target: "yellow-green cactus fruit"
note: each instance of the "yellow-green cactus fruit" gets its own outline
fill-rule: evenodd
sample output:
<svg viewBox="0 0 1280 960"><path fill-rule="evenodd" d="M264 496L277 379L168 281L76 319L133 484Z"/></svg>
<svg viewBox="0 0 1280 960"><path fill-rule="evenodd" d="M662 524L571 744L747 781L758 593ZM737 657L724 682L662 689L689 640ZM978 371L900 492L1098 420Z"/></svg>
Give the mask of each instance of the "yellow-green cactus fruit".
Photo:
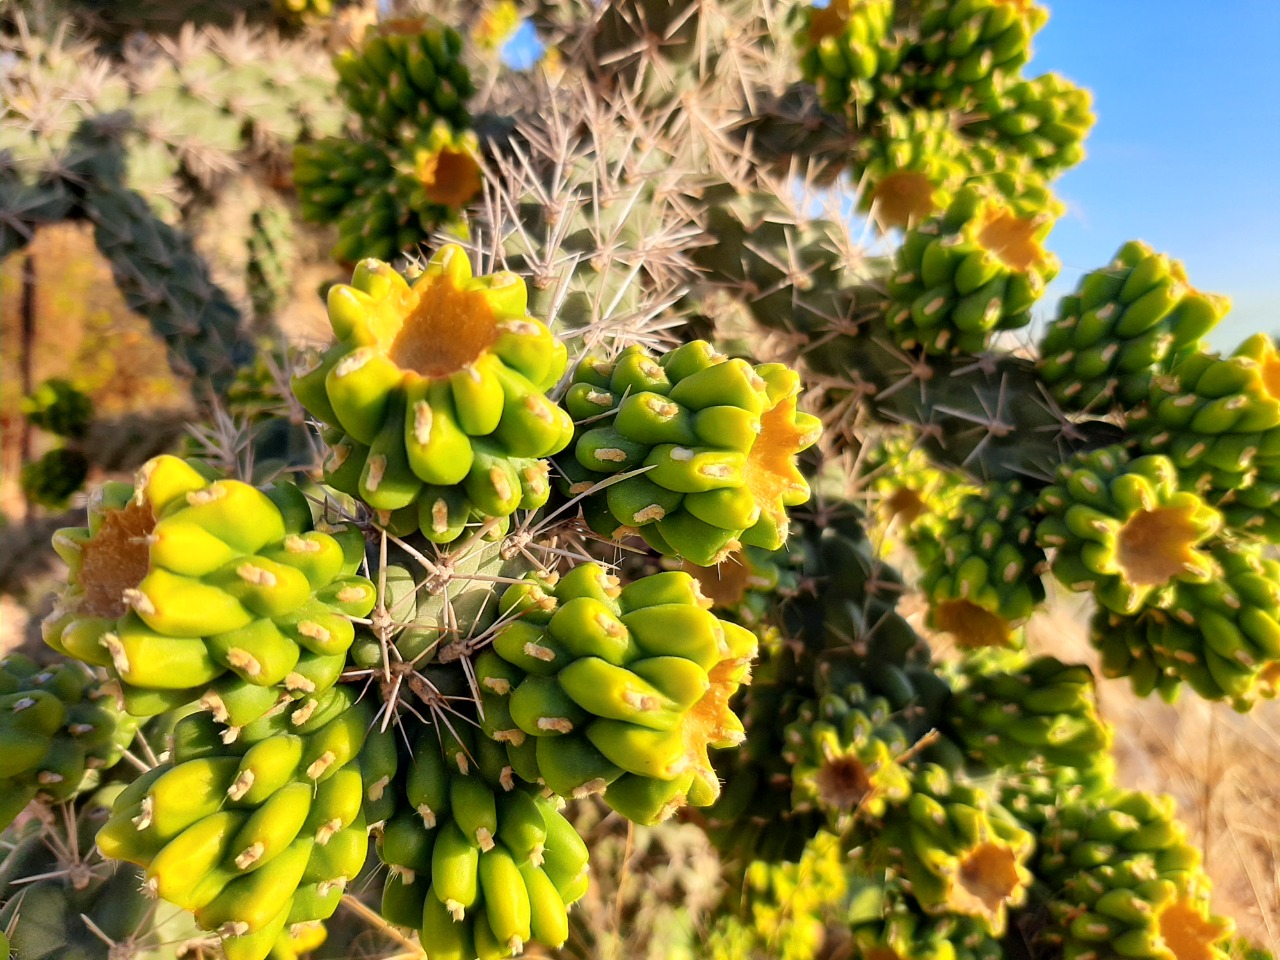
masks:
<svg viewBox="0 0 1280 960"><path fill-rule="evenodd" d="M297 487L281 482L263 491L236 480L214 479L175 456L160 456L142 466L133 484L107 483L90 498L88 527L60 529L53 538L54 548L69 566L68 584L42 628L45 641L61 653L108 670L121 681L126 709L134 715L153 715L200 698L222 675L230 673L251 687L292 689L316 659L342 658L355 635L351 618L367 616L376 601L373 583L354 573L363 560L363 538L356 528L333 528L313 520L309 501Z"/></svg>
<svg viewBox="0 0 1280 960"><path fill-rule="evenodd" d="M1065 805L1043 833L1035 873L1053 893L1047 911L1049 921L1038 933L1039 944L1069 957L1105 960L1140 957L1156 960L1226 960L1225 946L1233 928L1230 921L1212 914L1209 902L1210 883L1200 863L1200 851L1186 842L1185 830L1176 819L1173 797L1118 790L1098 803Z"/></svg>
<svg viewBox="0 0 1280 960"><path fill-rule="evenodd" d="M1078 455L1058 468L1056 483L1041 491L1038 504L1045 517L1037 526L1038 543L1055 551L1051 566L1056 579L1073 591L1091 591L1102 606L1121 615L1131 615L1144 607L1169 607L1173 587L1182 582L1204 583L1218 575L1213 559L1202 547L1221 528L1222 516L1194 493L1179 489L1177 471L1168 457L1148 456L1130 460L1119 448L1114 447Z"/></svg>
<svg viewBox="0 0 1280 960"><path fill-rule="evenodd" d="M789 529L788 509L808 501L809 487L796 466L796 455L816 442L822 429L819 419L796 409L802 384L796 372L778 363L755 365L717 353L707 342L694 340L655 360L639 347L628 347L613 361L589 354L578 366L564 403L579 426L572 454L557 461L573 493L588 495L583 509L594 529L616 539L639 533L656 551L704 566L714 565L745 545L776 549L784 543ZM629 474L599 490L596 485L621 474Z"/></svg>
<svg viewBox="0 0 1280 960"><path fill-rule="evenodd" d="M1183 265L1135 240L1124 245L1107 267L1086 274L1072 295L1064 297L1039 346L1039 372L1056 401L1064 410L1105 412L1112 403L1121 404L1134 418L1143 415L1137 407L1148 398L1153 373L1168 373L1172 362L1195 348L1199 342L1231 309L1226 297L1202 293L1190 287Z"/></svg>
<svg viewBox="0 0 1280 960"><path fill-rule="evenodd" d="M325 476L334 487L356 496L382 515L412 508L422 533L433 542L448 543L460 536L468 524L543 506L549 494L549 465L543 458L566 447L574 431L569 416L545 395L565 371L566 350L543 323L528 315L525 282L510 272L473 278L466 252L457 245L442 246L412 285L382 261L364 260L356 267L352 285L336 285L329 293L329 318L338 341L293 381L294 392L309 412L336 430Z"/></svg>
<svg viewBox="0 0 1280 960"><path fill-rule="evenodd" d="M994 91L1002 78L1008 76L1029 60L1031 38L1048 20L1048 11L1029 0L927 0L921 6L915 23L919 40L908 52L906 64L908 90L929 102L949 103Z"/></svg>
<svg viewBox="0 0 1280 960"><path fill-rule="evenodd" d="M894 270L888 282L887 326L896 343L903 348L920 348L932 354L983 352L994 332L1022 327L1030 321L1030 310L1059 270L1059 260L1043 247L1054 220L1049 214L1020 215L997 194L974 186L961 191L942 214L908 231L896 255Z"/></svg>
<svg viewBox="0 0 1280 960"><path fill-rule="evenodd" d="M438 121L424 133L405 144L406 159L399 172L397 183L402 189L405 201L418 215L424 226L447 221L480 192L482 185L479 140L473 131L455 132L443 121Z"/></svg>
<svg viewBox="0 0 1280 960"><path fill-rule="evenodd" d="M828 924L847 894L849 884L840 841L836 835L823 831L807 844L797 863L776 864L758 860L747 864L743 876L740 915L724 917L709 936L706 956L728 960L741 960L748 957L766 956L780 960L807 960L821 954L822 948L830 933Z"/></svg>
<svg viewBox="0 0 1280 960"><path fill-rule="evenodd" d="M903 112L890 112L875 128L874 136L867 139L855 161L859 179L859 207L885 228L906 228L920 224L947 206L968 176L963 139L954 130L950 116L943 111L912 110Z"/></svg>
<svg viewBox="0 0 1280 960"><path fill-rule="evenodd" d="M97 785L99 772L116 764L133 738L138 723L120 712L114 700L79 666L68 662L44 668L17 651L0 659L0 741L5 745L0 754L0 830L6 827L33 798L53 803L70 799L82 790Z"/></svg>
<svg viewBox="0 0 1280 960"><path fill-rule="evenodd" d="M682 805L708 806L719 795L720 783L708 754L709 749L737 746L745 735L728 702L748 677L757 646L756 636L744 628L713 616L692 575L675 570L640 579L622 588L595 563L576 567L553 585L531 580L509 587L500 604L503 612L520 617L496 632L492 645L496 657L476 667L488 736L506 744L515 771L523 771L521 750L531 750L537 779L561 796L580 796L603 791L605 802L630 819L645 824L664 819Z"/></svg>
<svg viewBox="0 0 1280 960"><path fill-rule="evenodd" d="M889 806L882 817L857 823L851 838L861 845L855 863L875 874L890 868L910 884L911 895L926 914L971 917L984 931L999 937L1004 931L1009 909L1024 904L1032 877L1027 864L1035 846L1034 838L1007 812L994 803L985 791L953 779L942 767L927 763L912 771L910 799Z"/></svg>
<svg viewBox="0 0 1280 960"><path fill-rule="evenodd" d="M366 793L358 759L374 720L374 709L355 686L339 685L319 694L284 703L268 716L237 731L231 739L212 713L200 710L179 720L170 737L169 760L139 777L115 798L111 817L96 836L101 854L143 866L147 892L193 913L198 925L221 936L227 956L243 960L264 960L282 932L328 919L339 906L345 887L362 870L369 846L362 806Z"/></svg>
<svg viewBox="0 0 1280 960"><path fill-rule="evenodd" d="M1112 733L1098 715L1094 679L1087 666L1066 664L1053 657L1038 657L1027 662L1021 669L968 673L968 685L953 694L946 712L950 731L963 745L969 758L985 768L1023 771L1033 759L1040 768L1070 768L1085 776L1108 764Z"/></svg>
<svg viewBox="0 0 1280 960"><path fill-rule="evenodd" d="M918 527L909 540L923 571L920 588L929 603L928 626L951 634L963 649L1014 646L1017 630L1046 598L1041 573L1049 566L1043 550L1035 543L1035 526L1028 514L1035 504L1035 496L1024 493L1020 482L990 483L960 498L952 515Z"/></svg>
<svg viewBox="0 0 1280 960"><path fill-rule="evenodd" d="M1083 143L1095 122L1091 93L1056 73L1050 73L1031 80L1019 80L1002 84L995 95L985 100L977 116L963 127L966 135L979 137L1025 157L1049 177L1081 163L1085 154Z"/></svg>
<svg viewBox="0 0 1280 960"><path fill-rule="evenodd" d="M910 883L892 871L868 877L852 877L847 920L856 957L866 960L1004 960L1005 955L999 941L993 939L978 921L961 915L923 913L910 892Z"/></svg>
<svg viewBox="0 0 1280 960"><path fill-rule="evenodd" d="M823 811L834 829L840 829L858 816L878 817L883 815L887 804L904 802L910 792L909 775L898 759L908 753L906 732L892 722L888 703L881 699L864 699L859 688L851 687L844 698L830 694L803 704L796 719L785 728L783 758L792 765L793 806L799 810L811 805Z"/></svg>
<svg viewBox="0 0 1280 960"><path fill-rule="evenodd" d="M815 84L824 105L837 113L864 103L871 99L872 91L868 81L896 66L895 46L887 42L893 22L893 3L889 0L834 0L823 7L811 6L803 10L801 29L795 38L801 51L800 65L805 78Z"/></svg>
<svg viewBox="0 0 1280 960"><path fill-rule="evenodd" d="M903 433L885 434L868 449L862 471L874 500L867 534L874 543L893 532L908 539L917 524L932 528L954 514L960 498L977 490L958 473L937 466L914 437Z"/></svg>
<svg viewBox="0 0 1280 960"><path fill-rule="evenodd" d="M1266 556L1264 546L1245 542L1217 543L1207 549L1216 574L1204 582L1177 583L1166 609L1142 610L1137 617L1124 617L1100 610L1091 626L1091 641L1101 651L1104 674L1129 677L1136 691L1143 696L1155 689L1171 699L1182 681L1208 700L1229 700L1239 709L1247 709L1257 699L1275 696L1274 680L1280 660L1280 563Z"/></svg>

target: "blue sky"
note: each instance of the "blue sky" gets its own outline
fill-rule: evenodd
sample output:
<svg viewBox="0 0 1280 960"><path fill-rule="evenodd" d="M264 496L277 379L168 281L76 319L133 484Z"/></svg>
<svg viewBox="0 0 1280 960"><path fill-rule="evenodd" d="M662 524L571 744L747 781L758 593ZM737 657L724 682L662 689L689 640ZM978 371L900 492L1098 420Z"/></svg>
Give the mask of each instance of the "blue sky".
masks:
<svg viewBox="0 0 1280 960"><path fill-rule="evenodd" d="M1070 209L1049 239L1064 264L1057 291L1069 290L1084 272L1104 264L1125 240L1140 239L1185 262L1191 282L1200 289L1231 295L1236 308L1211 339L1216 347L1228 350L1254 331L1280 334L1280 4L1273 0L1061 0L1049 4L1052 19L1038 36L1028 74L1056 71L1093 90L1098 121L1090 138L1086 162L1063 176L1056 189Z"/></svg>
<svg viewBox="0 0 1280 960"><path fill-rule="evenodd" d="M1200 289L1232 296L1234 311L1210 338L1213 346L1227 351L1258 330L1280 335L1280 0L1050 0L1051 21L1037 36L1028 77L1055 70L1093 91L1098 122L1088 142L1088 159L1058 181L1055 188L1069 209L1048 240L1064 266L1038 314L1050 318L1058 296L1071 290L1084 273L1105 265L1122 243L1137 238L1186 263L1191 282ZM509 60L529 57L529 25L507 50Z"/></svg>

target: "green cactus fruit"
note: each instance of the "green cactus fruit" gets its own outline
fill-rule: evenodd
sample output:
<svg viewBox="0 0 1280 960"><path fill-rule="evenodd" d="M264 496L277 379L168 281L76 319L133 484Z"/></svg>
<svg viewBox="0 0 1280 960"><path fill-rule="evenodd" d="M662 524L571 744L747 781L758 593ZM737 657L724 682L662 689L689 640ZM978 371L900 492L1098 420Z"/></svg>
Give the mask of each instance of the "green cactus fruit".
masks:
<svg viewBox="0 0 1280 960"><path fill-rule="evenodd" d="M1261 333L1246 340L1230 357L1198 351L1179 362L1167 376L1151 379L1147 407L1129 418L1143 451L1167 455L1174 463L1185 486L1203 491L1207 497L1230 499L1232 491L1248 487L1255 472L1272 473L1280 457L1280 389L1275 385L1273 372L1280 364L1280 355L1270 337Z"/></svg>
<svg viewBox="0 0 1280 960"><path fill-rule="evenodd" d="M953 105L975 95L982 96L998 88L1001 78L1010 76L1030 58L1030 39L1048 20L1048 11L1029 0L927 0L919 6L914 26L919 39L908 50L903 66L906 88L912 97L927 104Z"/></svg>
<svg viewBox="0 0 1280 960"><path fill-rule="evenodd" d="M874 137L868 138L854 162L860 176L859 206L884 227L910 228L919 225L946 208L969 175L964 154L964 141L954 130L950 115L941 111L916 110L905 112L891 112L878 124Z"/></svg>
<svg viewBox="0 0 1280 960"><path fill-rule="evenodd" d="M1017 771L1028 768L1033 760L1039 769L1070 768L1080 780L1095 777L1108 766L1112 732L1099 718L1092 674L1086 666L1065 664L1053 657L1037 657L1016 670L967 672L968 685L953 694L946 713L954 738L964 745L969 758L982 768Z"/></svg>
<svg viewBox="0 0 1280 960"><path fill-rule="evenodd" d="M928 353L979 353L987 347L991 333L1025 326L1030 321L1030 310L1059 270L1058 260L1042 246L1054 220L1047 214L1022 216L992 192L970 187L961 191L942 214L909 230L895 258L894 272L888 281L889 305L886 320L888 331L900 348L922 348Z"/></svg>
<svg viewBox="0 0 1280 960"><path fill-rule="evenodd" d="M81 489L89 473L90 465L84 453L77 449L69 447L57 447L47 452L37 459L23 464L20 475L20 485L23 495L28 502L52 510L64 510L71 497Z"/></svg>
<svg viewBox="0 0 1280 960"><path fill-rule="evenodd" d="M389 865L392 879L384 892L383 913L391 922L419 930L429 956L452 956L472 945L488 944L493 956L517 955L531 940L556 949L568 938L567 907L584 893L588 849L555 804L506 768L505 773L490 777L483 759L474 767L466 756L481 752L482 739L444 735L445 753L435 729L421 728L403 784L407 805L381 828L377 848L380 859ZM448 755L450 742L469 749Z"/></svg>
<svg viewBox="0 0 1280 960"><path fill-rule="evenodd" d="M891 868L909 883L913 898L926 914L970 917L993 937L1003 934L1009 910L1025 902L1032 877L1027 865L1035 846L1033 837L983 790L955 780L941 767L926 763L912 771L910 799L888 806L883 817L856 824L851 842L860 845L858 862L874 874Z"/></svg>
<svg viewBox="0 0 1280 960"><path fill-rule="evenodd" d="M96 843L104 855L145 868L145 890L193 913L200 927L222 935L227 951L254 960L265 958L284 929L327 919L339 903L339 893L363 866L368 848L362 808L365 792L358 759L373 719L373 708L351 688L341 686L294 702L286 697L272 718L218 735L219 722L203 712L190 715L174 726L172 760L139 779L116 798L111 817L99 832Z"/></svg>
<svg viewBox="0 0 1280 960"><path fill-rule="evenodd" d="M1145 607L1169 607L1171 592L1179 582L1206 583L1217 575L1210 555L1200 549L1221 527L1221 515L1194 493L1179 489L1175 464L1164 456L1148 456L1131 460L1117 447L1079 455L1058 468L1057 483L1040 491L1038 506L1045 516L1036 529L1039 544L1056 551L1051 568L1056 578L1073 591L1092 591L1103 608L1128 616Z"/></svg>
<svg viewBox="0 0 1280 960"><path fill-rule="evenodd" d="M1113 402L1122 405L1136 418L1142 414L1135 408L1147 399L1153 374L1168 373L1173 360L1196 348L1201 338L1225 316L1231 305L1227 298L1198 292L1189 286L1183 265L1134 240L1121 248L1109 266L1086 275L1072 295L1064 297L1040 344L1040 375L1063 410L1104 412Z"/></svg>
<svg viewBox="0 0 1280 960"><path fill-rule="evenodd" d="M1087 769L1064 766L1054 767L1046 766L1041 770L1033 767L1017 772L1006 772L997 781L996 792L999 802L1023 824L1037 833L1058 818L1060 809L1065 805L1089 802L1103 798L1114 791L1116 767L1113 758L1103 755L1093 759Z"/></svg>
<svg viewBox="0 0 1280 960"><path fill-rule="evenodd" d="M964 125L963 132L1024 156L1046 175L1051 177L1080 163L1085 155L1083 144L1095 121L1090 93L1055 72L1030 80L1018 80L1002 84L997 92L983 102L977 118Z"/></svg>
<svg viewBox="0 0 1280 960"><path fill-rule="evenodd" d="M588 494L585 510L600 531L616 539L638 532L656 550L705 566L716 564L743 545L777 549L786 539L789 524L787 508L806 502L810 490L796 466L796 455L816 442L821 428L816 418L795 409L800 389L799 375L780 364L753 365L718 354L704 340L685 344L655 361L640 347L630 347L612 361L589 355L578 364L565 404L579 425L572 456L558 460L574 494ZM598 490L598 483L626 472L628 476Z"/></svg>
<svg viewBox="0 0 1280 960"><path fill-rule="evenodd" d="M1143 696L1156 689L1169 698L1176 694L1178 682L1185 682L1207 700L1231 700L1238 709L1247 709L1257 698L1274 696L1277 667L1280 662L1280 564L1266 556L1263 546L1241 542L1211 544L1206 552L1213 565L1213 575L1204 582L1180 582L1175 585L1167 608L1142 610L1135 618L1100 610L1091 624L1091 641L1101 651L1104 674L1129 677L1136 691Z"/></svg>
<svg viewBox="0 0 1280 960"><path fill-rule="evenodd" d="M54 548L70 567L67 586L43 626L44 641L63 654L110 670L121 682L129 712L143 711L149 696L157 701L156 713L198 699L214 681L229 671L251 686L268 687L285 684L305 653L333 656L345 652L354 635L350 618L367 616L376 599L373 584L353 573L363 559L363 541L358 531L314 523L307 498L295 487L281 482L265 492L235 480L213 479L176 457L161 456L146 463L133 484L112 483L98 489L90 501L88 527L62 529L54 535Z"/></svg>
<svg viewBox="0 0 1280 960"><path fill-rule="evenodd" d="M714 617L693 576L676 570L643 578L622 589L594 563L575 568L554 585L511 586L503 597L502 609L524 616L496 632L492 647L501 659L517 669L512 678L483 678L480 685L504 705L512 726L489 733L515 750L533 738L539 775L552 791L566 797L603 792L605 802L633 821L653 824L687 803L703 807L713 802L721 788L708 754L709 748L735 746L743 740L742 727L727 702L748 676L758 642L745 628Z"/></svg>
<svg viewBox="0 0 1280 960"><path fill-rule="evenodd" d="M337 429L326 471L328 483L361 499L380 514L415 507L421 532L435 543L450 543L462 534L467 524L542 506L550 493L546 456L562 450L572 437L573 423L545 394L564 372L566 349L541 322L527 315L525 282L509 272L476 278L461 247L449 244L436 253L412 286L385 263L366 259L356 268L352 286L336 285L329 293L330 321L339 340L292 381L295 395L314 416Z"/></svg>
<svg viewBox="0 0 1280 960"><path fill-rule="evenodd" d="M357 199L375 192L392 178L392 166L385 145L339 137L330 137L295 145L293 156L293 179L298 192L300 208L305 220L327 223L340 219L345 209Z"/></svg>
<svg viewBox="0 0 1280 960"><path fill-rule="evenodd" d="M339 77L339 92L359 118L363 130L371 139L395 141L442 119L458 130L469 126L470 118L466 105L475 88L461 56L464 41L455 29L422 19L405 18L384 21L367 33L359 50L342 51L333 62Z"/></svg>
<svg viewBox="0 0 1280 960"><path fill-rule="evenodd" d="M21 408L23 415L31 425L60 436L72 439L82 439L87 433L94 414L93 401L66 379L52 378L43 382L30 396L23 399Z"/></svg>
<svg viewBox="0 0 1280 960"><path fill-rule="evenodd" d="M1038 932L1039 945L1076 958L1091 954L1103 960L1137 956L1174 960L1183 957L1221 957L1233 924L1209 912L1209 880L1200 865L1200 852L1187 843L1171 797L1117 790L1100 802L1066 805L1043 833L1035 871L1053 893L1047 905L1048 923Z"/></svg>
<svg viewBox="0 0 1280 960"><path fill-rule="evenodd" d="M909 750L905 732L890 720L890 709L884 700L863 700L856 695L861 692L855 687L846 690L846 699L831 694L801 706L798 717L785 728L783 759L792 764L793 804L798 809L810 804L822 810L837 831L855 817L882 817L887 804L904 802L910 791L910 779L900 760Z"/></svg>
<svg viewBox="0 0 1280 960"><path fill-rule="evenodd" d="M1019 480L990 484L960 498L951 515L930 523L922 522L909 539L924 572L919 586L929 603L928 626L952 634L961 648L1013 645L1016 631L1046 598L1040 574L1049 566L1043 550L1035 543L1035 526L1028 513L1034 506L1035 496L1025 493Z"/></svg>
<svg viewBox="0 0 1280 960"><path fill-rule="evenodd" d="M800 66L805 79L816 84L822 103L833 112L841 112L868 104L873 95L874 85L866 82L896 67L895 46L887 42L893 23L893 5L891 0L836 0L826 5L804 7L796 42L801 51Z"/></svg>
<svg viewBox="0 0 1280 960"><path fill-rule="evenodd" d="M288 210L277 202L268 201L255 210L250 219L250 232L247 243L246 283L255 318L261 323L269 322L287 301L292 289L292 269L294 256L293 229Z"/></svg>
<svg viewBox="0 0 1280 960"><path fill-rule="evenodd" d="M102 772L117 763L137 732L137 722L121 713L114 700L93 677L77 665L65 663L43 668L22 654L14 652L0 659L0 736L6 745L0 765L0 830L7 826L32 799L48 803L65 801L97 785Z"/></svg>

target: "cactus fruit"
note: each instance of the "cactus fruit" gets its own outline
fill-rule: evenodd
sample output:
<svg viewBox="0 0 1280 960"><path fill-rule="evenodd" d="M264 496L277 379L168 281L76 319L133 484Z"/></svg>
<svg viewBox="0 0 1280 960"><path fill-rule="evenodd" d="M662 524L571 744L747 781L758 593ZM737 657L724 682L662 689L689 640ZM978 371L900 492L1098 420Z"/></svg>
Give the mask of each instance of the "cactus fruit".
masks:
<svg viewBox="0 0 1280 960"><path fill-rule="evenodd" d="M1184 681L1202 697L1212 700L1228 699L1244 709L1258 697L1272 697L1277 692L1270 678L1280 660L1280 565L1265 556L1260 546L1246 543L1214 543L1207 552L1215 574L1205 582L1176 582L1166 609L1144 609L1135 617L1122 616L1112 611L1099 610L1090 626L1091 641L1102 653L1102 669L1107 676L1127 676L1141 695L1158 688L1164 696L1175 696L1179 682Z"/></svg>
<svg viewBox="0 0 1280 960"><path fill-rule="evenodd" d="M82 668L68 662L44 669L22 654L12 653L0 660L0 733L5 745L0 771L0 830L7 826L32 798L47 802L64 801L97 784L100 772L114 766L132 740L138 724L120 713L113 700Z"/></svg>
<svg viewBox="0 0 1280 960"><path fill-rule="evenodd" d="M366 34L360 49L341 52L333 62L339 77L339 93L359 118L362 129L375 138L395 141L407 132L429 127L438 117L458 131L470 125L466 102L474 91L469 72L460 57L464 41L454 28L413 19L385 20Z"/></svg>
<svg viewBox="0 0 1280 960"><path fill-rule="evenodd" d="M1057 318L1050 323L1041 341L1039 372L1057 402L1066 410L1105 412L1110 403L1118 403L1137 415L1135 408L1147 399L1153 373L1168 373L1174 359L1184 356L1226 315L1231 302L1223 297L1201 293L1189 287L1183 265L1134 240L1121 248L1109 266L1086 275L1073 294L1060 301Z"/></svg>
<svg viewBox="0 0 1280 960"><path fill-rule="evenodd" d="M863 156L856 159L860 174L860 206L886 227L908 228L918 226L947 207L967 177L963 141L953 128L948 114L935 111L917 110L904 113L891 113L880 124L877 135L867 140Z"/></svg>
<svg viewBox="0 0 1280 960"><path fill-rule="evenodd" d="M566 447L574 429L568 415L544 395L565 370L565 348L542 323L527 314L524 281L509 272L474 278L465 252L452 244L438 251L411 286L385 263L365 259L356 269L351 286L337 285L329 292L330 321L338 342L293 379L294 394L313 415L334 428L325 479L385 514L413 507L422 533L437 544L459 538L467 524L542 506L550 493L546 457Z"/></svg>
<svg viewBox="0 0 1280 960"><path fill-rule="evenodd" d="M170 760L132 783L115 800L111 817L96 836L102 853L145 868L145 890L193 913L199 926L220 934L227 956L263 960L285 930L327 919L338 906L341 891L362 867L368 850L362 808L365 792L356 761L373 718L371 707L348 685L290 700L287 695L266 715L241 727L225 727L225 713L196 712L174 726Z"/></svg>
<svg viewBox="0 0 1280 960"><path fill-rule="evenodd" d="M883 699L858 702L856 686L845 689L845 699L832 694L801 705L796 720L786 726L784 758L792 765L793 807L800 810L811 804L825 812L836 830L855 817L883 817L887 803L904 801L910 793L910 778L898 759L907 753L908 745L904 731L889 720L890 709Z"/></svg>
<svg viewBox="0 0 1280 960"><path fill-rule="evenodd" d="M392 873L383 894L383 913L391 923L418 930L428 957L449 957L468 950L494 956L518 955L531 940L556 949L569 937L568 907L587 890L587 847L554 803L517 777L509 766L487 761L480 741L465 733L420 729L404 788L405 807L379 829L378 852Z"/></svg>
<svg viewBox="0 0 1280 960"><path fill-rule="evenodd" d="M492 665L478 666L489 735L507 744L508 752L533 748L539 777L557 794L576 797L603 791L605 802L633 821L649 824L664 819L687 802L699 807L713 803L721 788L707 749L738 745L743 737L741 724L727 703L748 675L757 644L754 635L737 625L715 618L691 575L674 570L638 580L623 589L597 565L576 567L553 586L531 581L508 588L502 607L522 617L494 635Z"/></svg>
<svg viewBox="0 0 1280 960"><path fill-rule="evenodd" d="M1093 677L1086 666L1065 664L1051 656L1032 659L1016 671L1003 670L970 674L967 686L953 694L947 712L949 728L965 748L969 758L985 768L1017 770L1038 764L1046 769L1069 768L1080 778L1087 778L1105 766L1112 736L1098 715Z"/></svg>
<svg viewBox="0 0 1280 960"><path fill-rule="evenodd" d="M816 84L823 104L835 113L868 102L873 94L871 80L895 67L892 45L886 43L893 21L893 3L889 0L834 0L823 8L814 6L803 8L801 29L796 38L801 50L800 65L805 78Z"/></svg>
<svg viewBox="0 0 1280 960"><path fill-rule="evenodd" d="M929 353L976 353L985 350L990 333L1022 327L1030 321L1030 310L1058 271L1058 259L1043 248L1044 239L1052 225L1052 218L1044 215L1022 216L991 193L968 187L956 197L941 215L909 230L895 261L895 271L889 283L890 304L886 317L888 330L898 345L908 349L920 347Z"/></svg>
<svg viewBox="0 0 1280 960"><path fill-rule="evenodd" d="M994 90L1002 77L1009 76L1030 58L1030 39L1048 20L1048 11L1027 0L966 0L957 4L944 0L926 0L920 7L915 27L920 39L909 47L902 65L907 95L928 104L936 102L954 103L957 99Z"/></svg>
<svg viewBox="0 0 1280 960"><path fill-rule="evenodd" d="M55 548L70 567L69 585L43 626L44 640L64 655L109 668L122 683L127 710L137 715L156 713L199 698L212 683L228 671L251 686L307 690L306 672L316 659L341 657L354 636L348 616L365 616L374 605L374 585L352 572L363 556L351 554L363 544L354 530L325 533L315 527L306 497L295 487L282 483L265 493L237 480L212 480L184 461L164 455L144 464L133 484L107 484L91 499L89 527L63 529L54 536Z"/></svg>
<svg viewBox="0 0 1280 960"><path fill-rule="evenodd" d="M1221 528L1221 515L1195 494L1178 488L1177 470L1167 457L1147 456L1132 460L1119 448L1108 448L1077 457L1059 467L1056 484L1041 490L1038 503L1045 516L1036 527L1039 544L1057 549L1051 567L1055 577L1072 591L1091 591L1102 606L1121 615L1132 615L1145 606L1168 607L1170 592L1178 582L1205 583L1216 575L1211 558L1200 548Z"/></svg>
<svg viewBox="0 0 1280 960"><path fill-rule="evenodd" d="M1035 543L1035 524L1028 515L1035 498L1023 492L1022 484L1016 480L1005 483L991 483L959 498L952 515L921 522L909 539L923 570L920 588L929 603L928 623L933 628L951 634L963 649L1013 645L1016 631L1046 598L1040 574L1049 565L1044 553Z"/></svg>
<svg viewBox="0 0 1280 960"><path fill-rule="evenodd" d="M909 883L912 897L926 913L971 917L992 936L1003 934L1009 909L1025 903L1032 876L1027 864L1036 845L1033 836L980 789L954 780L942 767L925 763L912 772L910 798L890 805L883 816L856 826L852 842L862 845L859 859L868 870L894 869Z"/></svg>
<svg viewBox="0 0 1280 960"><path fill-rule="evenodd" d="M1171 960L1183 957L1221 958L1233 925L1229 921L1211 914L1208 904L1209 883L1200 865L1200 853L1186 843L1184 830L1174 817L1172 798L1118 790L1101 803L1065 806L1058 821L1043 834L1036 872L1054 892L1047 908L1052 922L1039 932L1039 943L1071 957L1094 956L1102 960L1136 955Z"/></svg>
<svg viewBox="0 0 1280 960"><path fill-rule="evenodd" d="M716 353L707 342L693 341L655 360L640 348L628 348L613 362L589 354L577 367L565 403L578 424L572 458L559 461L574 493L589 493L585 509L599 531L616 539L638 532L653 548L703 566L714 565L745 544L777 550L787 538L787 508L807 501L809 488L795 465L796 454L816 443L821 428L816 418L795 409L800 387L798 376L780 364L755 365ZM625 473L629 474L599 492L592 492L600 480Z"/></svg>
<svg viewBox="0 0 1280 960"><path fill-rule="evenodd" d="M984 102L980 114L963 128L966 135L977 137L1026 157L1048 177L1081 163L1084 158L1083 144L1094 122L1090 93L1055 72L1030 80L1023 80L1003 84L997 93Z"/></svg>

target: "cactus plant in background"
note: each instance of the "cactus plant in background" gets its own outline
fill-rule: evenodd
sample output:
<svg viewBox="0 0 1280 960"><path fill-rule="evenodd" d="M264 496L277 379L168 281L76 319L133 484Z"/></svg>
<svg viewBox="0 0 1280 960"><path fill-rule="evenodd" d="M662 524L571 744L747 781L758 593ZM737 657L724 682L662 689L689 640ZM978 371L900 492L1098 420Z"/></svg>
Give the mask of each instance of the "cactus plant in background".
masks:
<svg viewBox="0 0 1280 960"><path fill-rule="evenodd" d="M166 454L90 495L87 523L54 534L67 574L42 628L48 666L15 655L0 664L0 820L20 817L0 879L0 924L22 956L60 956L47 931L65 926L76 955L156 953L191 939L237 960L350 954L349 916L432 960L558 955L792 957L1227 960L1231 924L1210 909L1208 879L1166 799L1120 788L1090 669L1028 646L1020 628L1046 601L1045 573L1097 603L1090 631L1104 674L1171 698L1183 687L1243 710L1280 688L1280 567L1270 558L1280 483L1274 344L1260 335L1226 358L1203 347L1228 302L1192 289L1180 265L1134 241L1063 301L1035 356L1001 335L1025 326L1058 268L1047 234L1062 210L1051 184L1083 156L1090 96L1061 77L1023 75L1046 10L1029 0L838 0L819 9L767 0L530 3L548 57L528 73L500 66L491 53L514 8L499 2L467 23L444 3L390 17L333 60L339 109L314 50L237 31L138 41L101 60L14 26L5 162L0 248L19 249L42 222L88 218L124 292L211 391L187 460ZM283 358L262 352L191 241L163 220L216 195L232 157L269 172L290 145L301 214L338 228L333 258L352 265L349 282L325 284L331 343L296 350L286 396ZM293 253L333 242L290 229L287 207L268 192L249 222L247 288L258 327L270 325L303 275ZM730 893L699 891L695 875L628 880L629 864L659 873L657 850L685 850L692 830ZM32 423L75 436L85 409L55 382L28 403ZM858 195L824 215L803 193L846 176ZM873 258L851 238L855 206L894 252ZM619 928L661 914L660 933ZM659 910L655 889L687 897Z"/></svg>

